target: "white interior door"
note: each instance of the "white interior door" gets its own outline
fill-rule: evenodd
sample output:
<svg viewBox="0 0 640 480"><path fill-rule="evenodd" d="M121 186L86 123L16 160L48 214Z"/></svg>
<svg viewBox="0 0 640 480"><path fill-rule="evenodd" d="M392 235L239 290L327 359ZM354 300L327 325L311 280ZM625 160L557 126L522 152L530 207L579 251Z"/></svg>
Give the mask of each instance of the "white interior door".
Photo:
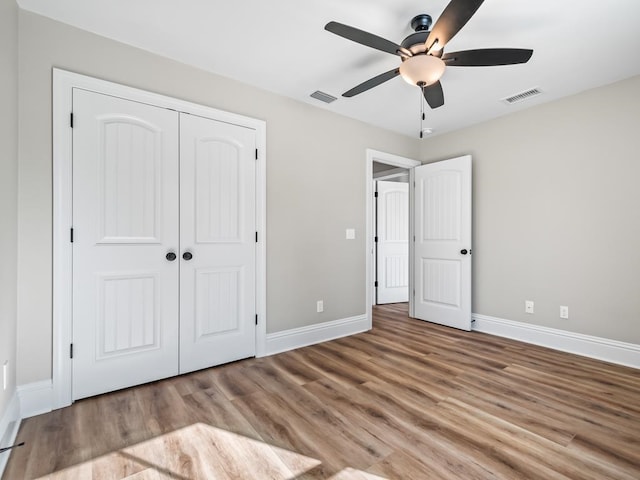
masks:
<svg viewBox="0 0 640 480"><path fill-rule="evenodd" d="M181 133L181 255L180 338L180 372L183 373L255 355L256 313L256 277L255 266L256 244L255 196L256 160L256 144L255 131L248 128L181 113L180 119Z"/></svg>
<svg viewBox="0 0 640 480"><path fill-rule="evenodd" d="M377 304L407 302L409 298L409 264L408 260L409 250L408 240L409 228L409 204L408 183L385 181L377 181L377 217L376 221L377 231Z"/></svg>
<svg viewBox="0 0 640 480"><path fill-rule="evenodd" d="M414 314L416 318L465 330L471 329L471 165L471 155L420 166L413 169L414 183L414 283Z"/></svg>
<svg viewBox="0 0 640 480"><path fill-rule="evenodd" d="M74 88L73 163L73 400L178 374L178 261L166 260L167 252L178 251L178 114L173 111Z"/></svg>

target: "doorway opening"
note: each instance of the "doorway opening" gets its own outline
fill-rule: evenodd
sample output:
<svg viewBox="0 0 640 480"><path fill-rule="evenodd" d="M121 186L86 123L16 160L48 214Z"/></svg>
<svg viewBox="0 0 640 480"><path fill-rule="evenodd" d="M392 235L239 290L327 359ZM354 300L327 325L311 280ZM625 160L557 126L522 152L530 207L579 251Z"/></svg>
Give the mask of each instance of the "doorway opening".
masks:
<svg viewBox="0 0 640 480"><path fill-rule="evenodd" d="M371 323L372 317L372 306L378 303L377 297L376 278L379 273L377 266L376 229L376 220L375 195L377 181L395 181L398 185L403 183L405 178L408 186L409 174L409 169L421 165L420 161L384 152L368 149L366 153L366 245L366 305L367 317ZM408 279L408 292L411 288L413 271L412 262L408 251L406 259ZM408 189L408 207L412 201L411 189ZM406 221L409 229L409 221L410 209L408 209ZM390 260L390 265L395 261ZM409 230L408 235L412 235Z"/></svg>
<svg viewBox="0 0 640 480"><path fill-rule="evenodd" d="M409 227L408 238L411 239L408 258L409 316L415 318L465 330L471 330L471 186L472 158L468 155L423 165L419 161L367 149L366 192L366 222L367 226L366 257L366 305L368 320L372 321L372 306L377 304L375 282L375 263L376 245L374 231L374 164L378 163L409 170Z"/></svg>

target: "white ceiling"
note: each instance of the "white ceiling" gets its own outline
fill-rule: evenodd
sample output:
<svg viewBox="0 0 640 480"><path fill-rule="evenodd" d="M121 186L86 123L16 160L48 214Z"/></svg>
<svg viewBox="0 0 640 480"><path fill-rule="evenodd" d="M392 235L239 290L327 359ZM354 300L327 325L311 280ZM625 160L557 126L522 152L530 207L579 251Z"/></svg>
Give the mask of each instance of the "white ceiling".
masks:
<svg viewBox="0 0 640 480"><path fill-rule="evenodd" d="M80 28L228 77L390 130L417 137L420 127L420 91L398 78L350 99L340 97L341 93L374 76L398 66L399 57L368 48L324 31L324 25L332 20L365 30L398 43L412 31L408 23L416 14L429 13L436 22L449 0L224 0L18 0L20 7ZM446 51L499 47L531 48L535 51L529 64L493 67L449 67L442 78L446 105L436 110L427 109L426 125L439 134L595 87L640 74L640 0L486 0L471 20L446 47ZM544 94L512 106L505 105L500 99L537 86ZM328 105L309 97L317 89L340 98Z"/></svg>

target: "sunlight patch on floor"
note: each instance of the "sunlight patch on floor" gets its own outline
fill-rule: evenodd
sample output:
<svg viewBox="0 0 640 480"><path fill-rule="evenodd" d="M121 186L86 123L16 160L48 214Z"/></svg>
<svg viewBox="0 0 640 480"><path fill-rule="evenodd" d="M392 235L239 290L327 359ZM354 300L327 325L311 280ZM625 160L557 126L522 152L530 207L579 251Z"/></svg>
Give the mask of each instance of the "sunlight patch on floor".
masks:
<svg viewBox="0 0 640 480"><path fill-rule="evenodd" d="M346 468L339 472L335 475L331 476L328 480L387 480L386 478L378 476L365 472L351 468Z"/></svg>
<svg viewBox="0 0 640 480"><path fill-rule="evenodd" d="M198 423L108 454L43 477L39 480L78 480L91 478L95 480L191 480L202 479L231 480L258 479L291 480L319 466L321 461L247 437L201 423ZM383 478L353 469L347 468L332 476L327 480L384 480Z"/></svg>

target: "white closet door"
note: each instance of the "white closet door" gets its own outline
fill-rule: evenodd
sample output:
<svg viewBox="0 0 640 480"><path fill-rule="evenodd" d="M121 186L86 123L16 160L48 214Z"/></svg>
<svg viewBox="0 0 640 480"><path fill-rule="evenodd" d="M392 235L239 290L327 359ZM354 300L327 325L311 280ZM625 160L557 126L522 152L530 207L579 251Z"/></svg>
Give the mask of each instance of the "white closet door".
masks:
<svg viewBox="0 0 640 480"><path fill-rule="evenodd" d="M378 285L377 290L377 304L408 302L409 268L409 247L408 243L409 225L409 206L408 183L384 181L377 181L377 258Z"/></svg>
<svg viewBox="0 0 640 480"><path fill-rule="evenodd" d="M178 249L178 114L172 111L74 88L73 170L73 400L178 374L178 261L166 260L167 253Z"/></svg>
<svg viewBox="0 0 640 480"><path fill-rule="evenodd" d="M471 228L472 224L471 169L472 165L470 155L457 158L414 167L414 212L415 216L414 269L415 283L414 313L416 318L465 330L471 330Z"/></svg>
<svg viewBox="0 0 640 480"><path fill-rule="evenodd" d="M181 259L180 336L180 372L183 373L248 357L255 355L256 276L255 271L256 239L255 201L256 149L255 130L187 114L180 114Z"/></svg>

